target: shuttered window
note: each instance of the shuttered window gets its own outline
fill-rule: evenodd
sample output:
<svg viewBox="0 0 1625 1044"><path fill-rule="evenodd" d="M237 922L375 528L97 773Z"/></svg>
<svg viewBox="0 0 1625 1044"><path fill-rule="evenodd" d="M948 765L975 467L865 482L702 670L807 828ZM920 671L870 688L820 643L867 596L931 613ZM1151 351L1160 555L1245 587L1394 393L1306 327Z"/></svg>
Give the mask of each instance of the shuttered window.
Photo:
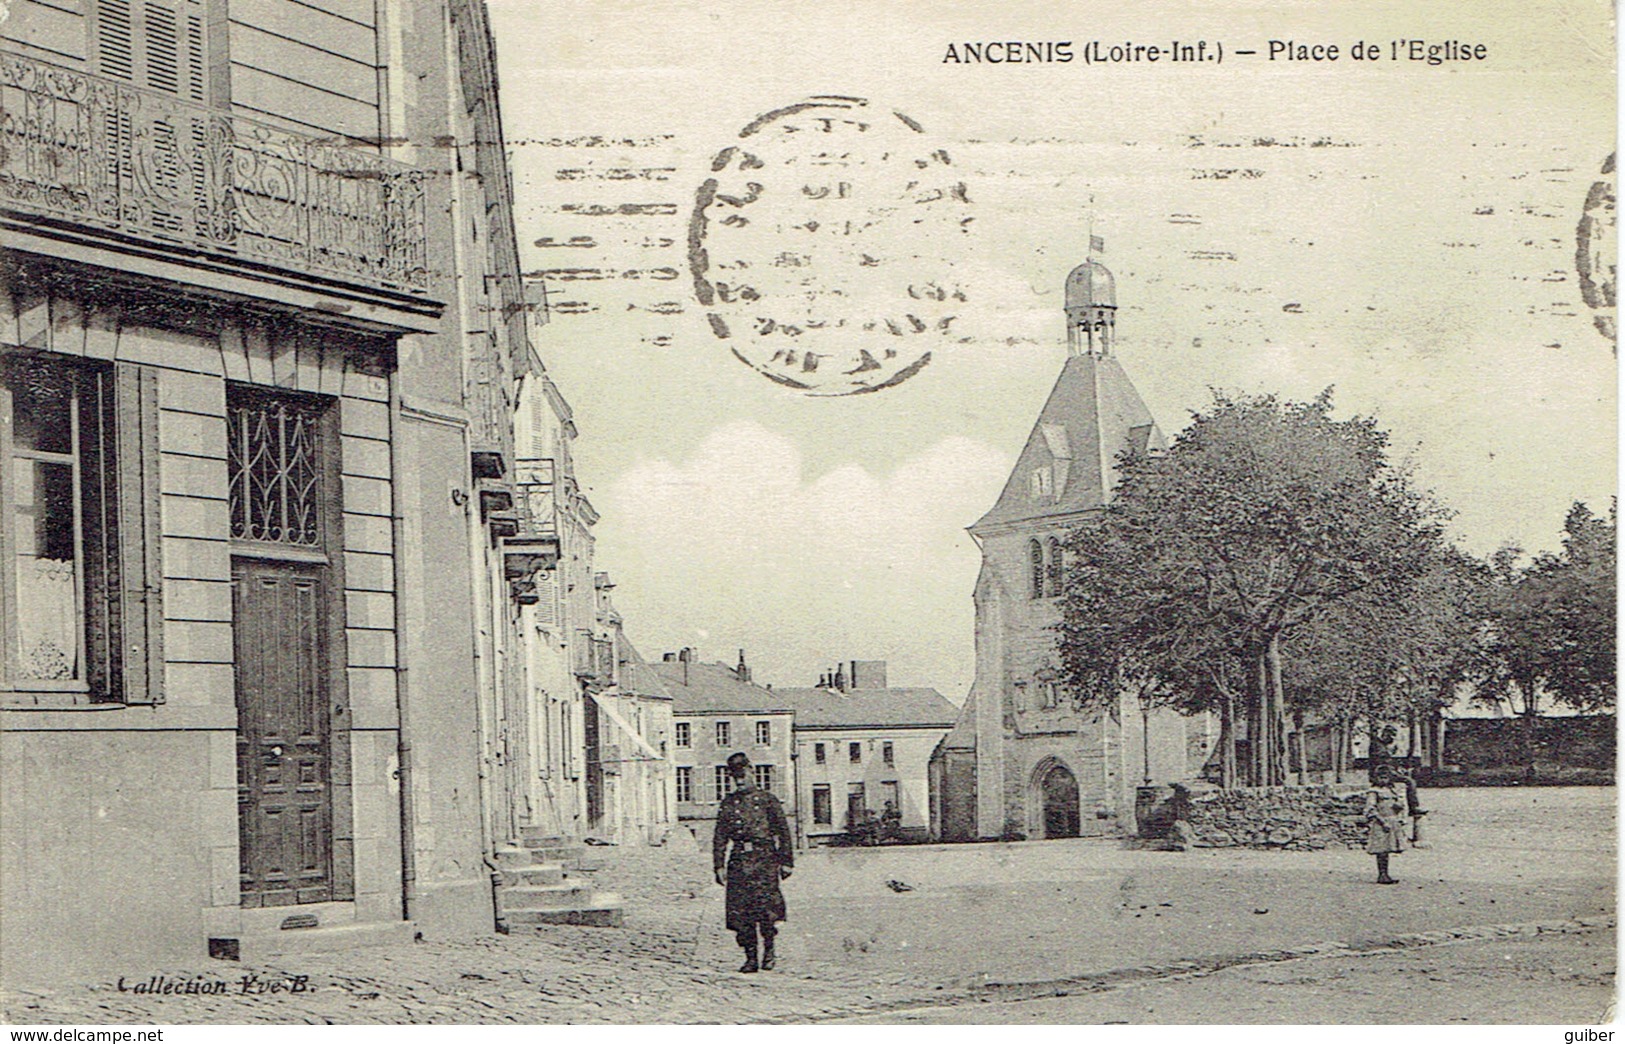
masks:
<svg viewBox="0 0 1625 1044"><path fill-rule="evenodd" d="M0 539L5 568L0 595L5 623L5 688L35 701L155 703L162 701L162 619L156 431L156 375L144 366L71 363L45 354L8 351L0 363Z"/></svg>
<svg viewBox="0 0 1625 1044"><path fill-rule="evenodd" d="M205 0L95 0L93 7L95 69L103 75L141 87L199 102L208 102L208 58Z"/></svg>

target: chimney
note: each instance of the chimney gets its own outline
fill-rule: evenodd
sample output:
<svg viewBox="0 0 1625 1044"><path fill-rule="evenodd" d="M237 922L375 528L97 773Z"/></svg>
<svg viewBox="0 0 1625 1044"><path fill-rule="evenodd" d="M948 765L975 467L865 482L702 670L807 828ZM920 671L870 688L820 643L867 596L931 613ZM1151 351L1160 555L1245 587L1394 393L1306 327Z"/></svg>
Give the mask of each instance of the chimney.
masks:
<svg viewBox="0 0 1625 1044"><path fill-rule="evenodd" d="M855 660L850 662L850 687L854 690L867 690L884 689L888 688L887 675L887 662L883 660L859 661Z"/></svg>
<svg viewBox="0 0 1625 1044"><path fill-rule="evenodd" d="M690 647L685 647L678 652L678 659L683 668L683 685L688 687L690 676L690 665L697 655L695 650Z"/></svg>
<svg viewBox="0 0 1625 1044"><path fill-rule="evenodd" d="M749 683L752 681L751 671L746 663L744 649L739 649L738 664L735 670L736 676L740 682Z"/></svg>
<svg viewBox="0 0 1625 1044"><path fill-rule="evenodd" d="M667 652L663 654L663 662L668 663L672 663L677 661L677 653L673 652Z"/></svg>

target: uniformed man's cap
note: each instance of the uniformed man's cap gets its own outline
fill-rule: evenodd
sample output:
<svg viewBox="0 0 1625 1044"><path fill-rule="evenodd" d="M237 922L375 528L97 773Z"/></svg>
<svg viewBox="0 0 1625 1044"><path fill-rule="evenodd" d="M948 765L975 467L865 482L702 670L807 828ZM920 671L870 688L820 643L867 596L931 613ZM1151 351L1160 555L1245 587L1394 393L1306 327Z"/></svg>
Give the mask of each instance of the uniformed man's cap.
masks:
<svg viewBox="0 0 1625 1044"><path fill-rule="evenodd" d="M743 752L736 752L728 757L726 764L731 769L750 765L749 757Z"/></svg>

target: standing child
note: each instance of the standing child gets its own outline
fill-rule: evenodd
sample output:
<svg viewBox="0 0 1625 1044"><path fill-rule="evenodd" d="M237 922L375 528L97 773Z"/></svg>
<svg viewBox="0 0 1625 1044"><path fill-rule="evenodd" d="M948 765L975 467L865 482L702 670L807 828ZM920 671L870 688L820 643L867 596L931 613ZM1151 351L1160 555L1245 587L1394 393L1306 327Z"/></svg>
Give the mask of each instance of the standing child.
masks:
<svg viewBox="0 0 1625 1044"><path fill-rule="evenodd" d="M1369 830L1366 850L1376 857L1378 875L1377 884L1398 883L1389 873L1389 855L1406 850L1409 834L1406 818L1407 801L1404 788L1395 781L1393 769L1389 764L1377 764L1372 771L1372 785L1366 794L1365 814Z"/></svg>

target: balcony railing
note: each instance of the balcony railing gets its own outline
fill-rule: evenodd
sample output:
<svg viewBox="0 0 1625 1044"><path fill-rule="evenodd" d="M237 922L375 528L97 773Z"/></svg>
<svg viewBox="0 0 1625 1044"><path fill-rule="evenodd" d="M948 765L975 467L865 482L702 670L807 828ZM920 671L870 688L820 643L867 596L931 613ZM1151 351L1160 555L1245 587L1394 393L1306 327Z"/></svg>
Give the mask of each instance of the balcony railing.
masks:
<svg viewBox="0 0 1625 1044"><path fill-rule="evenodd" d="M68 223L119 238L134 239L384 291L420 296L428 291L424 172L341 143L304 136L189 101L0 51L0 208L52 223Z"/></svg>
<svg viewBox="0 0 1625 1044"><path fill-rule="evenodd" d="M514 484L521 536L557 536L554 473L554 460L545 458L520 458L515 461Z"/></svg>

